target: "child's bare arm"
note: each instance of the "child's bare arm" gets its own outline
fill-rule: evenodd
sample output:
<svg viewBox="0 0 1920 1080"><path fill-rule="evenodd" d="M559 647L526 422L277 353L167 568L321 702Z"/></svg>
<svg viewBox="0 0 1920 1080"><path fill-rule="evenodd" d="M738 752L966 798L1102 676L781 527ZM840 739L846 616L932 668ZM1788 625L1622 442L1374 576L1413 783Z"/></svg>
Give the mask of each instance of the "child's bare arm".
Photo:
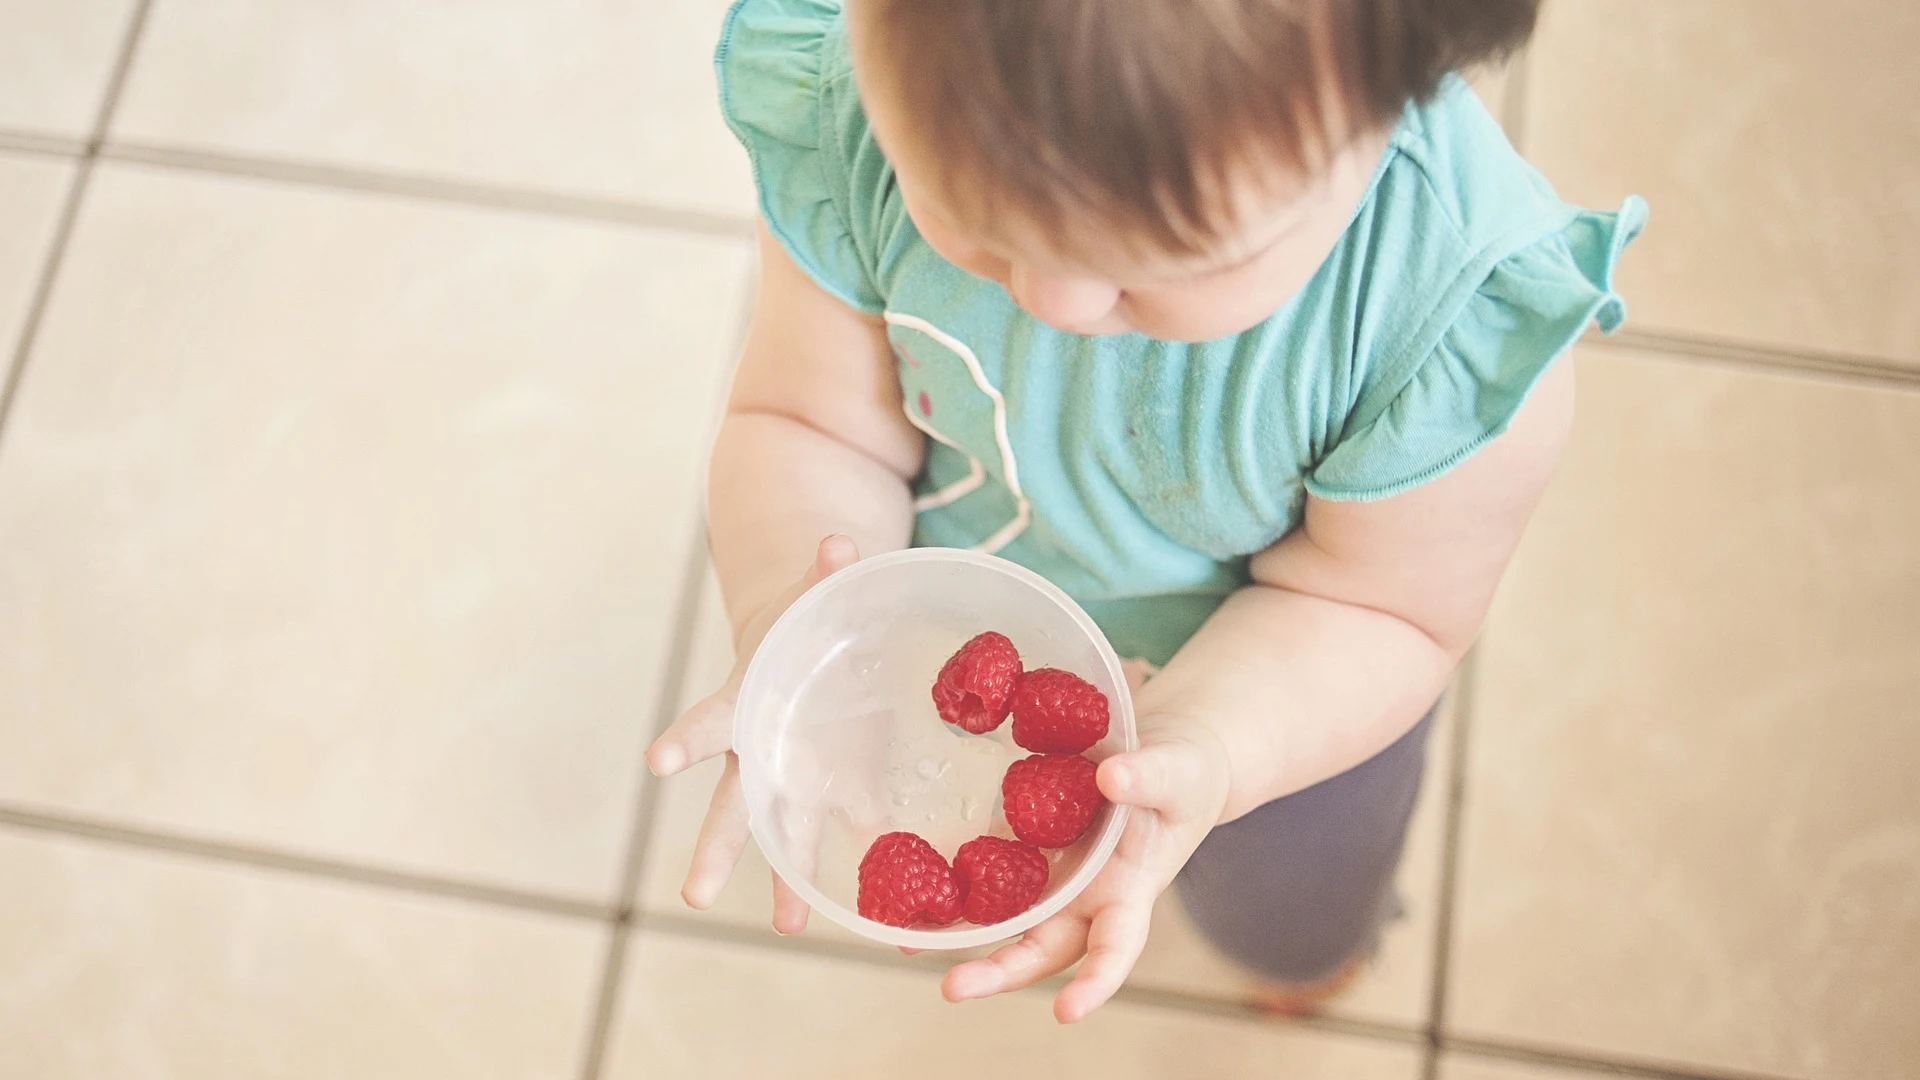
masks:
<svg viewBox="0 0 1920 1080"><path fill-rule="evenodd" d="M1445 477L1405 494L1370 504L1311 501L1304 527L1253 559L1255 583L1231 597L1158 675L1135 694L1142 749L1103 762L1098 781L1107 797L1137 809L1111 862L1068 908L985 960L959 965L948 975L944 992L956 1001L1028 986L1085 957L1074 979L1056 998L1055 1013L1063 1022L1083 1018L1118 989L1144 945L1154 901L1214 825L1359 764L1407 731L1434 701L1480 626L1498 580L1555 466L1572 422L1572 369L1564 362L1545 375L1506 433Z"/></svg>
<svg viewBox="0 0 1920 1080"><path fill-rule="evenodd" d="M1572 366L1564 361L1545 374L1507 432L1448 475L1413 491L1374 503L1310 501L1304 527L1253 559L1255 585L1234 597L1144 692L1142 707L1192 717L1218 730L1235 766L1223 820L1342 772L1374 755L1410 728L1431 705L1477 634L1495 589L1557 462L1571 427L1574 391Z"/></svg>
<svg viewBox="0 0 1920 1080"><path fill-rule="evenodd" d="M908 423L900 409L900 391L883 325L843 305L808 278L762 226L760 232L762 277L751 326L711 461L708 500L709 525L716 568L736 633L806 567L823 536L847 534L865 554L874 554L906 546L913 521L909 483L921 468L925 437Z"/></svg>
<svg viewBox="0 0 1920 1080"><path fill-rule="evenodd" d="M726 684L681 717L648 750L649 767L663 777L730 750L733 703L747 662L778 615L814 582L859 557L906 546L913 518L909 484L924 458L924 437L905 420L884 326L839 302L807 277L762 226L760 233L762 277L749 334L711 460L708 515L712 550L736 643L737 663ZM718 897L749 837L735 757L729 752L682 891L690 905L705 908ZM773 922L781 932L796 933L806 924L806 905L776 878Z"/></svg>

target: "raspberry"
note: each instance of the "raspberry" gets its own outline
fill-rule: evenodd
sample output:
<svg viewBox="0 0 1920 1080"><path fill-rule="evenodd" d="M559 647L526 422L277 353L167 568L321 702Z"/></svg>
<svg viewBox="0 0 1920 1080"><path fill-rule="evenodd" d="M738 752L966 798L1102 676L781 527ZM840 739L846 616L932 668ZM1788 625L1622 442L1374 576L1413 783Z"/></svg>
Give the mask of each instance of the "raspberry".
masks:
<svg viewBox="0 0 1920 1080"><path fill-rule="evenodd" d="M1050 866L1044 853L1031 844L992 836L980 836L962 845L954 859L954 871L962 881L965 894L963 913L967 920L980 925L992 925L1009 919L1028 909L1038 900L1049 880Z"/></svg>
<svg viewBox="0 0 1920 1080"><path fill-rule="evenodd" d="M1096 765L1078 754L1033 755L1011 763L1002 781L1003 808L1007 820L1017 838L1044 848L1060 848L1074 843L1088 828L1105 801L1096 784Z"/></svg>
<svg viewBox="0 0 1920 1080"><path fill-rule="evenodd" d="M1008 700L1021 669L1019 654L1009 639L997 632L987 631L966 642L942 667L932 688L932 697L941 718L973 734L984 734L997 728L1008 716Z"/></svg>
<svg viewBox="0 0 1920 1080"><path fill-rule="evenodd" d="M961 917L965 887L946 860L925 840L913 833L901 831L881 835L871 844L858 869L858 913L864 917L890 926L903 927L918 925L941 927L957 921Z"/></svg>
<svg viewBox="0 0 1920 1080"><path fill-rule="evenodd" d="M1026 672L1016 683L1011 697L1012 737L1019 746L1037 753L1081 754L1105 737L1109 726L1109 708L1106 696L1087 681L1069 672L1053 668L1041 668Z"/></svg>

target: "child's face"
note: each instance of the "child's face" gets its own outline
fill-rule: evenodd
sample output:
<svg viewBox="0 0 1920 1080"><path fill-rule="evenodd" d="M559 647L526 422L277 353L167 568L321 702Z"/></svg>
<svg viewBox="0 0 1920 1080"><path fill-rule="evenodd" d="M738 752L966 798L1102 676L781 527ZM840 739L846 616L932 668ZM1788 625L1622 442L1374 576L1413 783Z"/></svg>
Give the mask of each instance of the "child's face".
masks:
<svg viewBox="0 0 1920 1080"><path fill-rule="evenodd" d="M1048 243L1040 231L1013 221L994 227L974 227L939 199L940 186L928 181L942 169L938 150L915 138L913 123L888 99L863 82L861 95L876 136L894 169L907 210L924 241L954 265L1000 284L1025 311L1058 330L1090 336L1136 332L1164 340L1203 341L1238 333L1258 324L1283 306L1319 268L1349 224L1386 144L1384 133L1355 141L1315 176L1248 176L1231 188L1229 221L1206 256L1153 255L1116 240L1114 230L1095 220L1070 221L1060 244Z"/></svg>

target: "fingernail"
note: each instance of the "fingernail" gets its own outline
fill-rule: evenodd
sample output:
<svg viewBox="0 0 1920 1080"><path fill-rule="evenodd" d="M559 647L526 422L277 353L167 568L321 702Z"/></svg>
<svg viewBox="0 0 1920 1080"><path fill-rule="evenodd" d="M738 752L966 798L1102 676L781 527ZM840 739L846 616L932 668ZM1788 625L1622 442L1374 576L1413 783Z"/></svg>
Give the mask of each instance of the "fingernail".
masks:
<svg viewBox="0 0 1920 1080"><path fill-rule="evenodd" d="M853 547L853 542L850 537L843 534L833 534L823 540L818 552L818 557L823 563L829 561L838 562L850 553L844 549Z"/></svg>
<svg viewBox="0 0 1920 1080"><path fill-rule="evenodd" d="M671 748L659 748L648 753L647 760L649 770L657 777L666 777L678 771L680 766L680 755Z"/></svg>

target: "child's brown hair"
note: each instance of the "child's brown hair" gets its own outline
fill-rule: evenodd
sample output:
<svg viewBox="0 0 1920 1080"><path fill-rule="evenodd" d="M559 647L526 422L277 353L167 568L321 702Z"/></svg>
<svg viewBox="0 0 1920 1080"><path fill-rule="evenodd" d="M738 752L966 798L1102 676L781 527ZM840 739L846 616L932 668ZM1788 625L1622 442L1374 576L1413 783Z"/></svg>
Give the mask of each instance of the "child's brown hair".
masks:
<svg viewBox="0 0 1920 1080"><path fill-rule="evenodd" d="M1353 137L1389 126L1409 102L1431 97L1447 73L1502 56L1522 44L1532 31L1540 0L860 0L854 12L869 36L867 75L898 96L919 140L939 154L944 195L970 217L988 221L1009 211L1056 235L1070 213L1087 212L1169 253L1200 251L1221 224L1227 177L1241 166L1286 166L1309 174Z"/></svg>

